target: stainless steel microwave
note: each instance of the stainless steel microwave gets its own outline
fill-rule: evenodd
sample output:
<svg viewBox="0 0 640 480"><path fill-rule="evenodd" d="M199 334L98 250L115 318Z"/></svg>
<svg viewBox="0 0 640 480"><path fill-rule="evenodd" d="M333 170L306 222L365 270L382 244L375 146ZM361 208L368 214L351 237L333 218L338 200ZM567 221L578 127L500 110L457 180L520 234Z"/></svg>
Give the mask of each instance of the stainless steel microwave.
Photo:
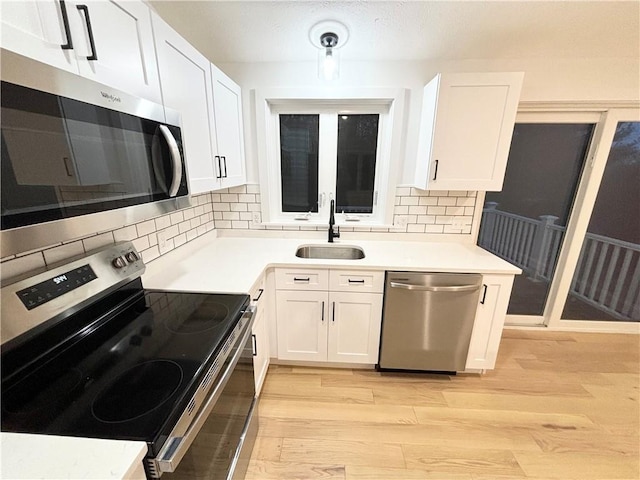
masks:
<svg viewBox="0 0 640 480"><path fill-rule="evenodd" d="M113 229L189 206L189 194L178 114L159 105L10 52L1 50L1 211L1 257L45 247L63 241Z"/></svg>

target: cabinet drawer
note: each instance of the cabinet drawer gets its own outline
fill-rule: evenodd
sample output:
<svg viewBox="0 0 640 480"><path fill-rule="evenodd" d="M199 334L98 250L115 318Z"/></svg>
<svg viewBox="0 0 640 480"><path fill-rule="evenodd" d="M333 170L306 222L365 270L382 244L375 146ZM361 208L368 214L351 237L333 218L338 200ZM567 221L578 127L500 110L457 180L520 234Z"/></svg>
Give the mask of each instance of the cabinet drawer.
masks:
<svg viewBox="0 0 640 480"><path fill-rule="evenodd" d="M328 290L329 281L328 280L328 270L298 269L276 269L275 275L276 283L276 289L281 290Z"/></svg>
<svg viewBox="0 0 640 480"><path fill-rule="evenodd" d="M359 292L382 293L384 288L384 272L380 271L361 271L339 270L331 270L329 283L331 291L346 291Z"/></svg>

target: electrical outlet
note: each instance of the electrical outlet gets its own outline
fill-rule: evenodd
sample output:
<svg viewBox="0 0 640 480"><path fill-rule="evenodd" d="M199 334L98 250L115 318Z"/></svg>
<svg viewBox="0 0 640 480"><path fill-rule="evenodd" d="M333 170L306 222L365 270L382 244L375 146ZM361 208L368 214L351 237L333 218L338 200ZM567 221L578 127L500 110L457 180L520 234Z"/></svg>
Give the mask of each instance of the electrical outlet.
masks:
<svg viewBox="0 0 640 480"><path fill-rule="evenodd" d="M166 230L162 230L162 231L157 232L158 245L158 249L161 254L163 254L168 248L168 244Z"/></svg>
<svg viewBox="0 0 640 480"><path fill-rule="evenodd" d="M256 224L260 224L261 222L261 213L259 212L253 212L252 217L252 223Z"/></svg>

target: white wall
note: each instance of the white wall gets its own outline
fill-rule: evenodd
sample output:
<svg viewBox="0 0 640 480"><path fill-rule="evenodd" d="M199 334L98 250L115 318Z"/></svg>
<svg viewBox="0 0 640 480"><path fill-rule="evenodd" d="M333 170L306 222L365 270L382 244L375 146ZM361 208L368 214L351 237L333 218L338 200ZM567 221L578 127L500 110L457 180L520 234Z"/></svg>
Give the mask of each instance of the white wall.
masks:
<svg viewBox="0 0 640 480"><path fill-rule="evenodd" d="M319 80L317 74L317 62L289 63L227 63L217 65L243 87L244 115L248 182L259 182L258 169L256 162L255 118L250 90L268 87L324 86L328 88L345 87L398 87L410 89L410 93L407 107L406 146L401 183L409 183L414 170L423 86L438 72L525 71L525 77L521 98L521 102L582 102L586 103L629 102L638 102L640 95L640 58L555 59L538 58L528 59L444 61L362 62L342 62L339 81L329 83Z"/></svg>

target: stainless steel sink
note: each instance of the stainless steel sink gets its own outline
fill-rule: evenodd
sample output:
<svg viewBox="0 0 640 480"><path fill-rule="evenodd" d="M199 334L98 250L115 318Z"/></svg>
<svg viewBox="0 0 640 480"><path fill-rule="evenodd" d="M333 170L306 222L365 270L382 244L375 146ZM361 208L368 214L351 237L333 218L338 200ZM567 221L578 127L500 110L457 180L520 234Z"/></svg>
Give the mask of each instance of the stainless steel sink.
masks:
<svg viewBox="0 0 640 480"><path fill-rule="evenodd" d="M300 258L315 259L331 259L356 260L364 258L365 254L361 248L356 246L342 245L300 245L296 251L296 256Z"/></svg>

